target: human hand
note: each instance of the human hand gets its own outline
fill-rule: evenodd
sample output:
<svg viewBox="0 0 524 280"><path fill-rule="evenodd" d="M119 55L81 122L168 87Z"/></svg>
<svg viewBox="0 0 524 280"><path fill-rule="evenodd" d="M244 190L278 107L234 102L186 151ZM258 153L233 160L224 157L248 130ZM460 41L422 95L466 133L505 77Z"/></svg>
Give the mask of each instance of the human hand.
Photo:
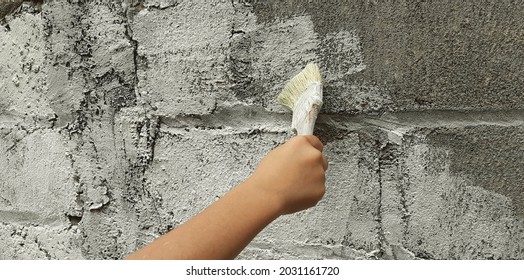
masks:
<svg viewBox="0 0 524 280"><path fill-rule="evenodd" d="M327 159L322 155L323 146L319 139L312 135L307 135L303 136L297 136L289 140L284 144L271 151L261 162L252 175L248 180L272 199L276 200L280 206L280 214L288 214L300 211L316 205L323 196L325 192L325 172L328 166Z"/></svg>

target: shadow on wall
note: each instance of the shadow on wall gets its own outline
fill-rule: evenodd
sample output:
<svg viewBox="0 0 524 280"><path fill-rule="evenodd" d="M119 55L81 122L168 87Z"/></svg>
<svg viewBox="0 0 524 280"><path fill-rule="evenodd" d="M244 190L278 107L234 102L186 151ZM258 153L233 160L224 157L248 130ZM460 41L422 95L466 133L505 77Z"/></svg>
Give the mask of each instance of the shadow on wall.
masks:
<svg viewBox="0 0 524 280"><path fill-rule="evenodd" d="M0 22L4 21L6 16L16 11L16 9L20 7L21 4L25 2L31 5L36 8L40 9L40 8L44 1L42 0L34 0L30 1L18 0L3 0L1 1L0 2Z"/></svg>

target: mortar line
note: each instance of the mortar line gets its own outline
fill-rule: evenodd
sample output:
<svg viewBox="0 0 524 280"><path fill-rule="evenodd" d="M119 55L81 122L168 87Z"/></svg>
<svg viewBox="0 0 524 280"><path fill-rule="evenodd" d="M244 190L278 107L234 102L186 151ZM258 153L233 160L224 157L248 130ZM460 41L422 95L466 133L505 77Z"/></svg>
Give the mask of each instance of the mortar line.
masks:
<svg viewBox="0 0 524 280"><path fill-rule="evenodd" d="M378 224L377 227L377 236L379 243L379 249L380 257L383 257L386 251L386 246L389 246L385 236L384 227L382 221L382 196L383 188L382 163L383 151L385 147L379 148L381 147L377 147L378 153L377 169L376 173L377 173L379 187L378 192L378 203L376 211L376 216L375 218ZM380 146L380 142L375 142Z"/></svg>
<svg viewBox="0 0 524 280"><path fill-rule="evenodd" d="M349 128L356 128L364 126L369 127L378 127L392 130L402 128L433 127L440 127L444 126L459 127L482 125L509 126L520 125L524 125L524 111L516 110L472 112L448 111L437 111L413 112L393 112L380 115L364 114L349 115L340 113L333 114L329 113L324 114L320 114L317 120L317 124L335 125L340 124L340 127ZM291 113L275 112L270 112L259 106L247 106L237 105L232 107L218 109L216 113L212 114L194 115L178 115L174 117L159 116L163 124L169 127L178 128L196 126L209 127L209 128L226 126L237 127L249 127L253 124L264 123L281 123L288 124L291 120ZM241 124L245 124L245 126L239 125L238 118L243 118Z"/></svg>

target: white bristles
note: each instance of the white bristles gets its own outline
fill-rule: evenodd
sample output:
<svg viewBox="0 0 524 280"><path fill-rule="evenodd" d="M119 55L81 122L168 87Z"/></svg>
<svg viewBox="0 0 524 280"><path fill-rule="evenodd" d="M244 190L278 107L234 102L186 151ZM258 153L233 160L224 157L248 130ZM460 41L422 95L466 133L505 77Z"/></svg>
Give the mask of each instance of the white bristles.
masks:
<svg viewBox="0 0 524 280"><path fill-rule="evenodd" d="M310 63L298 74L290 80L279 95L277 99L279 103L287 107L292 111L299 98L313 82L322 83L322 80L318 66L314 63Z"/></svg>

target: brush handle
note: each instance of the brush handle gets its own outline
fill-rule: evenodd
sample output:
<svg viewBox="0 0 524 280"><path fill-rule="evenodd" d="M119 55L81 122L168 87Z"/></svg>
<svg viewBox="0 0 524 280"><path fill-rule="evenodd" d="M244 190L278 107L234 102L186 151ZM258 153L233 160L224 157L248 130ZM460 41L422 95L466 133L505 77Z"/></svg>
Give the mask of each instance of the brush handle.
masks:
<svg viewBox="0 0 524 280"><path fill-rule="evenodd" d="M315 123L319 112L323 103L322 98L322 85L319 83L313 83L299 98L294 106L293 111L292 128L296 129L298 135L312 135L314 130Z"/></svg>

